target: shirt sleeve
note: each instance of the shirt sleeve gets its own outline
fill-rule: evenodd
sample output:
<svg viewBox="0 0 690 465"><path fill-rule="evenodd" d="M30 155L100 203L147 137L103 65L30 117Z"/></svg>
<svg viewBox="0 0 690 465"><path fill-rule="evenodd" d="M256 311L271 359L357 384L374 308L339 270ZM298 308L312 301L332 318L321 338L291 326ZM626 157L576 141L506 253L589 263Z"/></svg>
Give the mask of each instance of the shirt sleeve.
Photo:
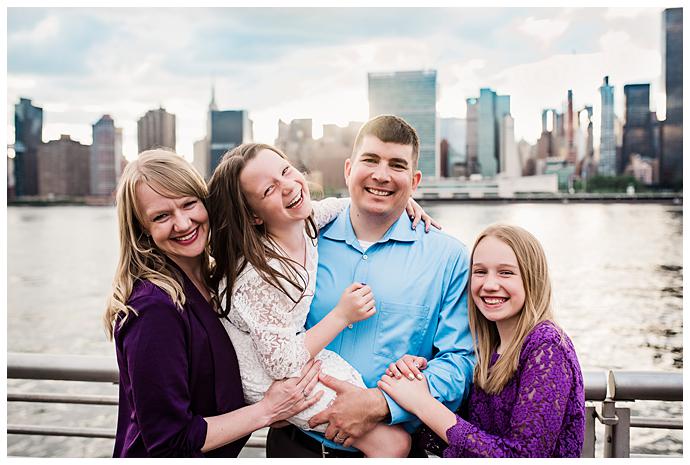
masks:
<svg viewBox="0 0 690 465"><path fill-rule="evenodd" d="M207 424L203 417L192 413L190 387L188 381L188 350L186 325L179 311L172 302L154 294L137 299L129 304L138 311L138 316L131 314L122 335L122 352L126 363L134 410L145 447L151 456L176 456L180 457L201 456L201 450L206 438Z"/></svg>
<svg viewBox="0 0 690 465"><path fill-rule="evenodd" d="M297 333L298 328L293 321L293 310L295 303L280 290L269 284L253 271L251 276L241 282L233 292L232 301L233 310L246 324L260 363L268 375L274 379L283 379L302 369L311 357L304 343L305 332Z"/></svg>
<svg viewBox="0 0 690 465"><path fill-rule="evenodd" d="M318 229L320 229L332 221L344 210L350 205L350 198L341 198L329 197L322 200L313 202L314 219Z"/></svg>
<svg viewBox="0 0 690 465"><path fill-rule="evenodd" d="M519 376L517 399L511 415L509 434L502 436L493 435L485 432L458 416L456 425L446 430L450 445L444 452L444 457L550 457L555 447L563 420L573 379L573 375L569 367L564 347L558 341L545 340L531 348Z"/></svg>
<svg viewBox="0 0 690 465"><path fill-rule="evenodd" d="M462 247L457 253L454 260L449 264L449 270L444 277L444 287L445 293L438 316L438 323L434 339L434 357L428 362L428 366L425 372L431 395L452 411L456 411L463 400L467 398L469 393L475 361L473 345L468 323L467 310L467 291L469 262L466 249ZM409 422L408 431L412 430L420 424L419 420L413 415L400 407L394 400L384 393L391 415L390 424Z"/></svg>

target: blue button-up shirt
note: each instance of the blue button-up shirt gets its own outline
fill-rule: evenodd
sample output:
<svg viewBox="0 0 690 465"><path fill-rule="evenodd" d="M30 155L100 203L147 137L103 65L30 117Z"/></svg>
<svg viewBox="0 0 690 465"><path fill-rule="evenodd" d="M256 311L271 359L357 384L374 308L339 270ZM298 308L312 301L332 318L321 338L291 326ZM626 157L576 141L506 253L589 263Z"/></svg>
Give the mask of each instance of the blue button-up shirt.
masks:
<svg viewBox="0 0 690 465"><path fill-rule="evenodd" d="M381 238L364 251L359 243L352 228L349 208L320 231L318 268L315 294L306 323L307 328L314 326L336 306L344 289L354 282L364 282L372 288L377 311L373 316L344 329L327 347L340 355L359 371L368 387L374 387L390 363L407 354L425 357L430 361L425 373L432 395L454 412L469 393L475 359L467 315L467 294L469 257L466 245L434 228L427 235L421 225L414 231L405 212ZM403 423L410 432L420 423L416 417L403 409L384 393L391 415L391 424ZM326 440L328 446L341 448L336 444Z"/></svg>

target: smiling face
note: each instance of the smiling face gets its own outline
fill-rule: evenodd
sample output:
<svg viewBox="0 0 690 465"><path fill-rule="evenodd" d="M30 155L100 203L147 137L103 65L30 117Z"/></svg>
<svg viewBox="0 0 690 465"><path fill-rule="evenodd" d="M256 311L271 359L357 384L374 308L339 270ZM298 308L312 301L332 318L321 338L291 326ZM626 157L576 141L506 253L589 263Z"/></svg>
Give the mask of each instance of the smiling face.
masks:
<svg viewBox="0 0 690 465"><path fill-rule="evenodd" d="M486 236L476 245L472 259L471 292L474 303L485 318L498 324L514 324L525 303L525 289L515 253L506 243L493 236Z"/></svg>
<svg viewBox="0 0 690 465"><path fill-rule="evenodd" d="M309 190L302 174L291 165L288 161L272 150L262 149L250 160L246 164L240 175L240 185L249 206L255 216L255 224L264 224L269 233L277 230L282 227L290 226L299 221L303 221L308 218L312 210Z"/></svg>
<svg viewBox="0 0 690 465"><path fill-rule="evenodd" d="M198 197L188 196L174 198L163 196L143 181L136 186L136 193L138 209L142 216L142 225L157 247L167 256L184 269L188 263L196 263L206 247L208 237L209 225L208 213L202 201Z"/></svg>
<svg viewBox="0 0 690 465"><path fill-rule="evenodd" d="M371 135L365 135L353 158L345 161L345 176L351 199L353 209L360 213L396 220L402 213L409 198L418 185L421 179L421 172L415 169L413 162L413 146L381 141L378 137Z"/></svg>

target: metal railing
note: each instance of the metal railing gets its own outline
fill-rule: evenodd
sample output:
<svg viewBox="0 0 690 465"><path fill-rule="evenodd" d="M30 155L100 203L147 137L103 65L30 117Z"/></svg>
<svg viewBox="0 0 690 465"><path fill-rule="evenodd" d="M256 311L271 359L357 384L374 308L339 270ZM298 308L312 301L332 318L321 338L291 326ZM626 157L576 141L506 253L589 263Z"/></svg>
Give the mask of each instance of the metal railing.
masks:
<svg viewBox="0 0 690 465"><path fill-rule="evenodd" d="M595 426L597 422L604 424L603 457L630 457L630 428L641 428L682 429L682 418L656 418L631 416L631 408L615 404L639 400L682 401L682 373L638 371L587 371L583 373L585 386L586 412L586 429L582 457L594 457L597 439ZM80 381L110 383L118 383L118 369L113 357L8 353L7 360L7 379L53 380L60 381ZM7 402L51 403L92 405L118 405L117 396L95 395L12 392L8 390ZM61 436L114 439L114 430L99 428L7 424L7 434L22 435ZM265 445L266 428L253 434L245 447L262 449Z"/></svg>

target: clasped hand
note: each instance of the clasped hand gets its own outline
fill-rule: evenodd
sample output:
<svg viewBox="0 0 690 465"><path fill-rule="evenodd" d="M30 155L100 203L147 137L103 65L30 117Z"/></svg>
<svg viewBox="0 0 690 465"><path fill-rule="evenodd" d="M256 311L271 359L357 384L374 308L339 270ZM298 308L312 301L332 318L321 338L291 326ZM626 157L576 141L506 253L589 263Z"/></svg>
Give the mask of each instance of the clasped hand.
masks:
<svg viewBox="0 0 690 465"><path fill-rule="evenodd" d="M378 387L392 398L396 403L409 412L415 414L418 410L425 402L431 396L426 378L421 371L427 367L427 362L425 358L406 355L394 363L391 363L386 371L377 384Z"/></svg>

